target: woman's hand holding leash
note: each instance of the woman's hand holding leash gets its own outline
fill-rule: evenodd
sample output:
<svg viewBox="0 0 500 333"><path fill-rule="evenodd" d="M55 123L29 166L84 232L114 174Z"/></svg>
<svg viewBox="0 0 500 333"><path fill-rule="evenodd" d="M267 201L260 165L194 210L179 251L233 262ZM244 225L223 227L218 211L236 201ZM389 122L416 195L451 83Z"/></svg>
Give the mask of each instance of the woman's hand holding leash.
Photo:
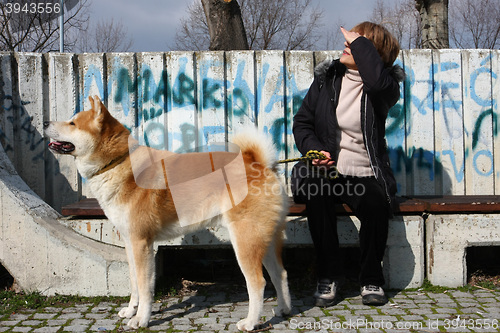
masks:
<svg viewBox="0 0 500 333"><path fill-rule="evenodd" d="M328 158L326 159L316 159L312 160L312 164L315 166L323 166L328 168L333 166L335 163L336 162L332 160L331 157L330 153L326 151L320 151Z"/></svg>

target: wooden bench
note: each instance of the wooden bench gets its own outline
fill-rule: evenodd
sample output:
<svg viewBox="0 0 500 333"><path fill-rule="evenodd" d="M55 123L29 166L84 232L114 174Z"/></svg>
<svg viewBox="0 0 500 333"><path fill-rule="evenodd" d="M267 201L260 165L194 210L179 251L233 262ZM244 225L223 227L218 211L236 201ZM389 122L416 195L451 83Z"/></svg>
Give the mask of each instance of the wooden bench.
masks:
<svg viewBox="0 0 500 333"><path fill-rule="evenodd" d="M426 276L432 284L454 287L467 284L466 249L471 246L483 246L500 245L500 196L487 195L461 196L429 196L397 197L398 207L393 218L389 221L389 236L384 261L384 272L388 287L399 289L420 287ZM77 231L91 238L119 246L123 246L119 233L106 219L103 211L95 199L85 199L62 208L62 214L66 217L64 222ZM155 246L179 246L183 247L198 246L207 247L228 245L229 236L224 228L211 228L163 242ZM286 246L312 245L305 217L306 211L305 205L291 202L286 232ZM360 224L348 206L339 204L335 206L338 214L339 243L343 246L358 246L358 232Z"/></svg>
<svg viewBox="0 0 500 333"><path fill-rule="evenodd" d="M500 196L488 195L460 196L455 195L451 196L426 196L404 197L397 197L398 207L394 215L410 215L433 214L456 214L479 213L487 214L500 212ZM105 214L95 198L87 198L75 203L67 205L62 208L62 216L85 217L98 217L105 218ZM288 216L304 216L306 213L306 208L304 204L296 204L291 200ZM337 204L336 208L338 215L353 215L351 210L346 204Z"/></svg>

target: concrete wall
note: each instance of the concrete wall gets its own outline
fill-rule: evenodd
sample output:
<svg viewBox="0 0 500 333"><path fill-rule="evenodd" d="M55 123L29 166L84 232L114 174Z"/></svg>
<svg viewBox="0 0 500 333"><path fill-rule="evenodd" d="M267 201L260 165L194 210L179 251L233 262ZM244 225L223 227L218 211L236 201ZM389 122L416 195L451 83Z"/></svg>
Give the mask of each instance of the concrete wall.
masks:
<svg viewBox="0 0 500 333"><path fill-rule="evenodd" d="M70 157L55 157L48 151L42 135L42 122L48 120L66 120L74 114L89 107L87 96L96 94L102 97L110 110L138 137L156 147L179 151L215 141L231 140L233 133L252 123L273 137L281 158L298 156L291 131L292 117L297 110L313 78L313 67L321 60L338 56L339 52L317 52L248 51L244 52L178 52L156 53L68 54L0 53L0 141L21 176L38 195L57 209L84 196L91 196L84 180L80 179ZM500 163L498 127L498 101L500 97L500 50L405 50L396 61L404 67L407 77L401 88L401 100L391 111L387 123L388 144L400 194L500 194Z"/></svg>

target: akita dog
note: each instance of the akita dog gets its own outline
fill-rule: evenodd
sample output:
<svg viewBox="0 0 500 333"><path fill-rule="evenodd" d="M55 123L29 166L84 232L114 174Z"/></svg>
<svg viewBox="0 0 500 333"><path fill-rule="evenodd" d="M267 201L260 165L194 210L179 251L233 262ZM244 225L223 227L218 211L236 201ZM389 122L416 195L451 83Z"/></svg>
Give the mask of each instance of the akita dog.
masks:
<svg viewBox="0 0 500 333"><path fill-rule="evenodd" d="M152 149L138 144L123 125L111 115L99 98L89 98L92 108L78 113L66 122L44 122L44 133L53 140L48 147L55 153L73 155L79 172L86 180L109 220L115 225L124 240L130 270L131 292L130 303L118 313L120 317L130 318L127 325L133 328L146 327L150 319L155 285L155 264L153 242L160 239L171 238L220 222L227 227L237 260L246 280L249 297L248 317L237 323L238 329L250 331L256 328L263 306L263 298L265 283L262 266L266 268L277 291L277 307L274 312L278 316L290 314L291 305L286 272L282 264L281 253L288 200L275 171L273 147L260 134L242 134L235 137L233 141L239 148L239 152L209 152L180 154Z"/></svg>

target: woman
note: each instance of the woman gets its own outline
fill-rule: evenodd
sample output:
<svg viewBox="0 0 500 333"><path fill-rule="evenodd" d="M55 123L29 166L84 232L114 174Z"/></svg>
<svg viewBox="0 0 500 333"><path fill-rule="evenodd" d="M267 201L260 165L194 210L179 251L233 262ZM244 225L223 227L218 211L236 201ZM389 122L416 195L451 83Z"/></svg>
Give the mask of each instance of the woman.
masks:
<svg viewBox="0 0 500 333"><path fill-rule="evenodd" d="M404 77L403 69L393 64L399 53L399 45L396 39L382 26L367 21L357 25L350 31L340 28L346 40L344 51L340 59L320 64L315 70L315 78L300 108L294 117L293 132L298 150L304 155L311 150L321 151L327 158L322 160L313 160L311 169L298 162L294 169L294 196L306 201L308 222L316 253L318 282L315 294L316 306L329 306L336 301L339 285L344 278L340 259L334 202L339 201L347 203L361 222L360 235L360 273L359 278L363 303L369 305L380 305L388 302L383 290L384 280L381 266L387 239L388 221L392 214L396 184L390 165L385 138L385 122L389 109L399 100L399 83Z"/></svg>

